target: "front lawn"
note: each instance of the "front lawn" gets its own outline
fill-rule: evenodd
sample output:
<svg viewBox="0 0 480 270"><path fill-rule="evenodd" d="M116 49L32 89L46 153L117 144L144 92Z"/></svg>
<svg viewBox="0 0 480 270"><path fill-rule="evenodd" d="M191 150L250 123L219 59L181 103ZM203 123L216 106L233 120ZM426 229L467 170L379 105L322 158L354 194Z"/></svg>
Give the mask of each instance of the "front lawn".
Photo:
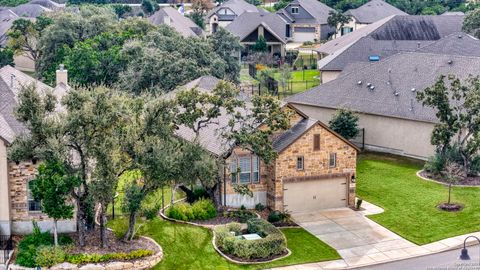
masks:
<svg viewBox="0 0 480 270"><path fill-rule="evenodd" d="M229 262L218 254L214 249L212 243L212 231L204 228L188 225L173 223L157 218L151 221L147 221L141 228L140 233L152 238L162 246L164 253L164 259L154 269L158 270L163 269L193 269L197 270L208 269L224 270L247 269L262 269L287 265L307 263L330 260L339 259L340 257L336 251L312 235L300 228L290 228L282 229L287 238L288 248L292 251L292 255L286 258L270 263L255 265L238 265ZM127 219L118 219L109 222L109 226L117 231L125 231L127 228Z"/></svg>
<svg viewBox="0 0 480 270"><path fill-rule="evenodd" d="M422 168L424 163L405 158L375 154L365 154L360 156L357 171L357 195L362 198L385 209L384 213L368 216L373 220L384 226L405 238L417 244L421 245L447 238L473 232L480 231L480 188L454 187L452 193L452 201L464 204L465 208L460 212L445 212L437 209L436 205L447 200L448 188L439 184L423 180L416 176L416 172Z"/></svg>
<svg viewBox="0 0 480 270"><path fill-rule="evenodd" d="M281 94L284 93L287 95L300 93L304 91L319 85L320 83L319 77L321 72L318 70L300 70L291 72L292 77L287 83L285 90L280 82L280 73L274 73L274 79L279 81L279 91Z"/></svg>

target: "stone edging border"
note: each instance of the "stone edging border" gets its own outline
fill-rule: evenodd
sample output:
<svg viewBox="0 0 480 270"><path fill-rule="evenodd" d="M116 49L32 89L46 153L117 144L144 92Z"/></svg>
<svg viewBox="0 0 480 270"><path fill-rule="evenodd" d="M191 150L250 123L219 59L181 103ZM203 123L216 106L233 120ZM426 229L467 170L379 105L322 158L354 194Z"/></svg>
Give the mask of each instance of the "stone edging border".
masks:
<svg viewBox="0 0 480 270"><path fill-rule="evenodd" d="M273 262L278 260L286 258L292 254L292 253L287 247L286 249L288 253L286 255L266 261L256 262L250 262L238 261L233 259L229 257L225 254L217 247L215 242L216 236L215 232L212 230L213 233L212 244L215 250L223 257L229 261L236 264L250 265L253 264L261 264Z"/></svg>
<svg viewBox="0 0 480 270"><path fill-rule="evenodd" d="M448 186L448 184L443 182L439 181L429 178L422 176L421 173L425 171L423 169L418 171L417 171L416 175L423 180L432 182L446 186ZM452 184L453 187L467 187L480 188L480 185L458 185Z"/></svg>

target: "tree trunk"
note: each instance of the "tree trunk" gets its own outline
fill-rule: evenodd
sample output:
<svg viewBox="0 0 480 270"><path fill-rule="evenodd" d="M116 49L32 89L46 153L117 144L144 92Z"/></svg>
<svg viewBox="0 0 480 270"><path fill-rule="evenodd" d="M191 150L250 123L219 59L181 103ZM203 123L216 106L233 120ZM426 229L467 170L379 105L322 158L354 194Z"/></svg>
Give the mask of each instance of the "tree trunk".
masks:
<svg viewBox="0 0 480 270"><path fill-rule="evenodd" d="M195 198L194 199L194 194L192 190L187 187L183 185L179 186L179 187L186 195L188 204L189 203L193 203Z"/></svg>
<svg viewBox="0 0 480 270"><path fill-rule="evenodd" d="M57 248L58 246L58 234L57 219L54 219L54 244Z"/></svg>
<svg viewBox="0 0 480 270"><path fill-rule="evenodd" d="M220 185L218 183L213 186L214 187L208 188L206 188L206 191L209 197L213 202L215 206L218 210L219 207L221 207L221 201L219 197L219 194L218 189Z"/></svg>
<svg viewBox="0 0 480 270"><path fill-rule="evenodd" d="M108 246L108 240L106 236L106 229L105 222L106 218L105 217L105 213L106 209L105 204L102 203L100 206L100 214L99 218L100 228L100 235L101 247L104 248Z"/></svg>
<svg viewBox="0 0 480 270"><path fill-rule="evenodd" d="M453 184L449 183L449 187L448 198L448 203L446 204L450 205L451 201L451 191L452 185Z"/></svg>
<svg viewBox="0 0 480 270"><path fill-rule="evenodd" d="M85 215L83 211L83 209L79 200L78 198L77 200L77 227L79 244L81 247L85 246Z"/></svg>
<svg viewBox="0 0 480 270"><path fill-rule="evenodd" d="M126 241L130 241L133 236L135 226L136 222L136 210L135 212L131 212L129 218L129 228L126 234L125 235L123 240Z"/></svg>
<svg viewBox="0 0 480 270"><path fill-rule="evenodd" d="M175 197L176 187L177 189L176 185L173 185L171 189L171 193L172 193L171 197L171 201L170 205L172 206L174 205Z"/></svg>

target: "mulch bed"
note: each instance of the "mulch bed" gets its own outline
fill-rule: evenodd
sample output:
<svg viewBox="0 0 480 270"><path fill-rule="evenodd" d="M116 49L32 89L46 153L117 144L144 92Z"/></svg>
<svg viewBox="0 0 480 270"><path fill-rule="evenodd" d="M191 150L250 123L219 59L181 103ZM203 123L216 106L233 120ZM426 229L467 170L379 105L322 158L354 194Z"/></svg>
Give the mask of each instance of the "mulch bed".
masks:
<svg viewBox="0 0 480 270"><path fill-rule="evenodd" d="M280 254L272 256L270 256L266 258L260 258L246 259L234 256L235 255L227 254L222 248L218 247L222 252L224 254L233 260L248 263L254 263L267 262L284 256L288 254L288 252L289 251L285 250Z"/></svg>
<svg viewBox="0 0 480 270"><path fill-rule="evenodd" d="M451 204L446 203L442 203L438 205L437 204L437 208L439 208L441 210L449 212L457 212L461 211L464 207L464 205L455 203L449 203Z"/></svg>
<svg viewBox="0 0 480 270"><path fill-rule="evenodd" d="M454 186L457 185L479 186L480 186L480 176L469 176L458 181ZM435 180L436 181L448 184L445 180L440 177L431 174L425 171L423 171L419 174L423 177Z"/></svg>
<svg viewBox="0 0 480 270"><path fill-rule="evenodd" d="M197 220L191 221L198 224L207 225L218 225L227 224L232 222L245 223L245 220L237 216L231 216L230 213L233 212L239 213L243 211L254 213L254 211L248 210L229 209L225 208L218 211L217 217L211 219L205 220Z"/></svg>
<svg viewBox="0 0 480 270"><path fill-rule="evenodd" d="M100 232L98 228L94 229L96 230L88 231L86 235L86 244L83 248L79 246L77 233L68 234L74 241L72 249L70 252L74 254L85 253L91 254L92 253L102 254L111 253L117 253L121 252L128 253L140 249L151 250L155 252L155 253L159 251L157 246L150 241L143 238L137 238L130 242L124 242L116 237L111 231L107 230L106 233L108 241L108 247L104 248L100 248Z"/></svg>
<svg viewBox="0 0 480 270"><path fill-rule="evenodd" d="M297 225L293 220L288 220L284 221L282 221L271 223L276 227L299 227L298 223ZM262 211L254 211L257 213L264 219L267 220L269 215L272 211L266 208Z"/></svg>

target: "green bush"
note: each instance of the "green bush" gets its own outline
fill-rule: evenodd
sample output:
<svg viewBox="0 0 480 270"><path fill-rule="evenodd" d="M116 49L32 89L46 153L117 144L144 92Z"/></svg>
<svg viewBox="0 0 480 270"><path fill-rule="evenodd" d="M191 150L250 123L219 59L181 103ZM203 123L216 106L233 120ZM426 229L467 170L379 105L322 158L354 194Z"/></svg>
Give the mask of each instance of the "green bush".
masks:
<svg viewBox="0 0 480 270"><path fill-rule="evenodd" d="M266 207L261 203L259 203L255 205L255 210L259 211L263 211Z"/></svg>
<svg viewBox="0 0 480 270"><path fill-rule="evenodd" d="M281 220L280 216L280 212L278 211L272 211L269 215L267 219L268 221L272 223L279 222Z"/></svg>
<svg viewBox="0 0 480 270"><path fill-rule="evenodd" d="M66 245L70 245L74 243L73 239L70 236L66 235L59 235L59 240L58 238L59 245L65 246Z"/></svg>
<svg viewBox="0 0 480 270"><path fill-rule="evenodd" d="M129 253L119 253L97 254L76 254L67 256L67 261L71 263L76 264L96 263L114 260L131 260L149 256L153 255L153 251L149 250L139 249L141 250L136 250Z"/></svg>
<svg viewBox="0 0 480 270"><path fill-rule="evenodd" d="M217 211L212 201L207 199L201 199L191 204L181 203L174 205L167 210L167 216L171 218L184 221L199 220L205 220L213 218L217 216Z"/></svg>
<svg viewBox="0 0 480 270"><path fill-rule="evenodd" d="M33 267L37 266L36 263L37 248L41 246L49 246L53 245L53 238L49 232L41 232L36 222L33 222L33 229L32 233L26 236L19 242L18 247L18 251L16 261L18 265L26 267Z"/></svg>
<svg viewBox="0 0 480 270"><path fill-rule="evenodd" d="M216 245L221 248L224 252L241 258L248 259L266 258L275 255L282 254L286 248L286 239L282 232L274 226L263 219L256 218L248 220L247 224L249 233L256 233L263 237L262 239L254 240L247 240L236 237L239 235L238 224L233 223L215 228L216 238ZM230 232L235 232L235 235L234 235Z"/></svg>
<svg viewBox="0 0 480 270"><path fill-rule="evenodd" d="M66 258L66 254L64 250L60 247L48 246L43 246L38 249L36 253L36 257L35 261L37 266L48 267L64 262Z"/></svg>
<svg viewBox="0 0 480 270"><path fill-rule="evenodd" d="M155 218L158 214L160 210L161 206L160 204L155 204L154 206L150 207L145 207L142 212L142 214L147 220L151 220Z"/></svg>
<svg viewBox="0 0 480 270"><path fill-rule="evenodd" d="M194 186L192 193L193 191L193 200L196 201L200 199L207 199L208 197L208 195L204 187L200 186L196 186L195 188Z"/></svg>
<svg viewBox="0 0 480 270"><path fill-rule="evenodd" d="M474 158L471 164L471 173L474 174L479 175L480 173L480 156L478 156Z"/></svg>

